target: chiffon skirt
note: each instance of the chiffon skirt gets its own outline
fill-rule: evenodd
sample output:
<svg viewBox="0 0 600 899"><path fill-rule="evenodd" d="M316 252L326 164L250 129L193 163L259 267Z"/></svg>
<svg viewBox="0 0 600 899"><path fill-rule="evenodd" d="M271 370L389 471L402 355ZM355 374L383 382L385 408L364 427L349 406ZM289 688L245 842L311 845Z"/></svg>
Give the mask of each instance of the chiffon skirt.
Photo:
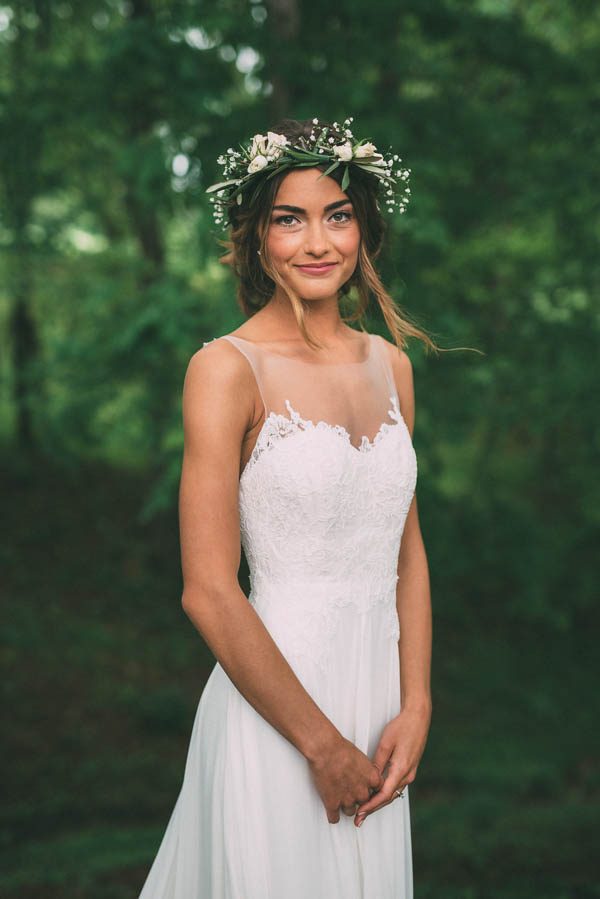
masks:
<svg viewBox="0 0 600 899"><path fill-rule="evenodd" d="M248 703L218 662L212 670L199 702L193 726L181 790L139 899L413 899L409 792L366 818L361 828L340 811L340 822L331 825L304 756ZM264 587L250 599L305 688L341 733L372 759L384 726L400 712L400 681L394 586L362 608L349 600L346 588L343 602L335 603L327 590L327 599L312 587L307 608L307 590L298 603Z"/></svg>

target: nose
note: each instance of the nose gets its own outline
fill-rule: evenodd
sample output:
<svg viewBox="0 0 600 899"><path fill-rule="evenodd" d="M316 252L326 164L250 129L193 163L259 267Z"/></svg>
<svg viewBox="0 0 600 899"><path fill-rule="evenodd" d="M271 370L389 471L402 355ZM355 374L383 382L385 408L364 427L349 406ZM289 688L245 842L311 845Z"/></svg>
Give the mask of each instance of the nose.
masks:
<svg viewBox="0 0 600 899"><path fill-rule="evenodd" d="M305 252L309 255L316 257L321 257L327 253L329 249L329 241L323 225L321 221L316 220L308 225L305 234Z"/></svg>

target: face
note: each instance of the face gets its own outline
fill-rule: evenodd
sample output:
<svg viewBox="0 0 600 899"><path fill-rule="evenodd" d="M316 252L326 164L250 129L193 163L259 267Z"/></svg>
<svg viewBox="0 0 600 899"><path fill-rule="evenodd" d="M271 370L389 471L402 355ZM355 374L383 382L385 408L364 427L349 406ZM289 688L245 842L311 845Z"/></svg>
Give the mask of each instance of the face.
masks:
<svg viewBox="0 0 600 899"><path fill-rule="evenodd" d="M332 178L326 176L317 180L322 173L318 168L292 170L280 184L268 226L266 245L272 265L289 286L303 299L316 300L337 297L337 292L352 275L357 265L360 240L360 230L349 198Z"/></svg>

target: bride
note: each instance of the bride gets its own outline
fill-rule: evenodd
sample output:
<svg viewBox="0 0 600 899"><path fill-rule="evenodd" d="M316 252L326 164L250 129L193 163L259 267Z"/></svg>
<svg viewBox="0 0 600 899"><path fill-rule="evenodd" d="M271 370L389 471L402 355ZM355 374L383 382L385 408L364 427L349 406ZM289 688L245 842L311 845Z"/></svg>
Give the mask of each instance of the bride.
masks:
<svg viewBox="0 0 600 899"><path fill-rule="evenodd" d="M180 490L180 522L184 611L217 659L198 705L181 790L139 899L409 899L413 892L408 785L414 782L430 728L431 607L428 568L415 499L416 457L411 440L415 415L412 365L403 348L409 335L435 347L430 338L398 312L373 266L386 230L381 207L403 212L408 201L407 173L396 156L385 159L371 142L354 138L349 118L341 125L306 121L285 120L238 152L232 149L219 159L226 179L212 189L215 221L230 229L229 261L238 279L238 296L248 320L234 332L208 341L190 359L183 391L184 451ZM377 301L394 341L348 326L361 317L371 296ZM249 562L251 590L247 598L239 587L240 542ZM341 302L354 287L360 302L355 320L342 317Z"/></svg>

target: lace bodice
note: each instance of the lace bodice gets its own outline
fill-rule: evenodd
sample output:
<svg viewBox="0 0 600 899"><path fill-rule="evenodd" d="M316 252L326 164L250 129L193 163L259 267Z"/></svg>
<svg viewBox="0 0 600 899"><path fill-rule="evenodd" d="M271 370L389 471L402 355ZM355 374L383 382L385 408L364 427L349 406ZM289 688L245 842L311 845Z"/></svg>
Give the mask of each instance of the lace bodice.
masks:
<svg viewBox="0 0 600 899"><path fill-rule="evenodd" d="M418 461L401 410L390 363L382 337L371 334L369 338L369 354L363 362L325 364L308 362L268 350L234 335L222 336L244 355L252 368L266 413L252 453L240 476L239 499L241 537L250 572L251 600L266 610L271 602L288 614L298 604L298 615L293 626L293 653L307 652L324 664L328 630L335 628L336 609L352 604L362 614L382 603L387 610L390 636L398 636L398 622L394 600L400 542L416 485Z"/></svg>

